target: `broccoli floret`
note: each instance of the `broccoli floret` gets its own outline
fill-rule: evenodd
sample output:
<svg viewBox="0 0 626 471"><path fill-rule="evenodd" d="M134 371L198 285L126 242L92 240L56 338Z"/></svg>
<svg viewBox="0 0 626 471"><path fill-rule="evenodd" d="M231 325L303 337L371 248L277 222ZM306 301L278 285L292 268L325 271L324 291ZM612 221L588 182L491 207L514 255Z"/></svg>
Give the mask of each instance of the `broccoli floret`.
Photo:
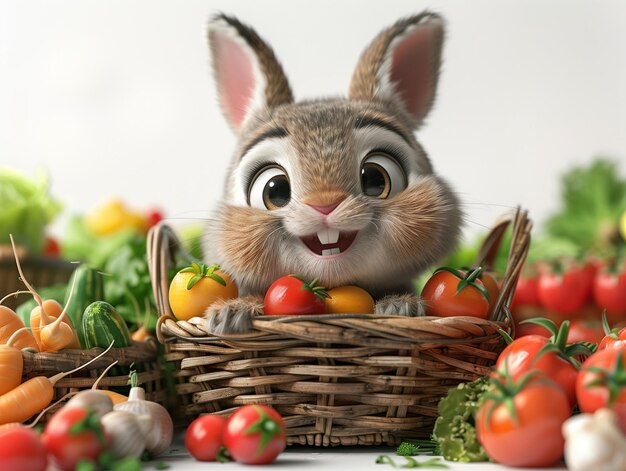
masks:
<svg viewBox="0 0 626 471"><path fill-rule="evenodd" d="M432 437L438 442L442 456L447 460L463 462L488 461L488 456L477 439L475 425L475 416L482 402L482 397L489 387L489 379L485 377L469 383L464 383L449 391L446 397L442 398L438 406L439 416L436 421Z"/></svg>

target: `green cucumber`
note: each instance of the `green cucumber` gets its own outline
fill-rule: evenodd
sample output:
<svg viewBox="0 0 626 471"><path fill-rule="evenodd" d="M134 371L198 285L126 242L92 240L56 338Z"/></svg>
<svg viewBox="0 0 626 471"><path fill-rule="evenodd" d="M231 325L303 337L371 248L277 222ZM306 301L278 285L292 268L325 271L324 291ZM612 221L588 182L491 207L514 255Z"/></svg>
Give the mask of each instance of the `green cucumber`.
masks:
<svg viewBox="0 0 626 471"><path fill-rule="evenodd" d="M74 290L71 302L67 308L67 313L76 329L81 347L85 348L87 347L83 330L81 327L83 323L82 320L85 310L91 303L104 298L104 288L102 275L95 269L86 264L83 264L76 268L68 284L63 305L67 305L72 284L75 283Z"/></svg>
<svg viewBox="0 0 626 471"><path fill-rule="evenodd" d="M122 317L112 305L103 301L96 301L87 306L83 314L82 323L82 328L84 335L86 348L100 347L106 348L113 343L114 348L126 347L131 345L131 340L128 328Z"/></svg>

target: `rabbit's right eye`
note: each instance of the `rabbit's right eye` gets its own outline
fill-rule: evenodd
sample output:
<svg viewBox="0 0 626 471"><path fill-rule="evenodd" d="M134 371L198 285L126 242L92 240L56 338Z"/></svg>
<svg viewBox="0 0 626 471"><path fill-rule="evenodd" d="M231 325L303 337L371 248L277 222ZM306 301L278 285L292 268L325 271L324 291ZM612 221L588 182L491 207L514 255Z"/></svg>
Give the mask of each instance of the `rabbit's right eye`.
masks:
<svg viewBox="0 0 626 471"><path fill-rule="evenodd" d="M282 168L276 167L270 167L260 171L254 179L249 189L248 196L249 205L254 208L273 210L286 206L289 202L291 197L290 184L287 174Z"/></svg>

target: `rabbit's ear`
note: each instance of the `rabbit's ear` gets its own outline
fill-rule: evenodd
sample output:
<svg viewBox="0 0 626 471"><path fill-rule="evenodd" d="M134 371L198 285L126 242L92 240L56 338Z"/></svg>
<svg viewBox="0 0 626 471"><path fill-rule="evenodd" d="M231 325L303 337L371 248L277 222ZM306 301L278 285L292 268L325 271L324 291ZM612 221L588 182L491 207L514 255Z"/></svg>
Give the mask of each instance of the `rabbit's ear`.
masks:
<svg viewBox="0 0 626 471"><path fill-rule="evenodd" d="M379 34L363 53L354 72L350 87L349 98L356 100L374 100L391 101L408 113L417 127L429 111L434 99L441 60L441 52L444 34L444 23L442 18L435 13L426 12L401 20Z"/></svg>
<svg viewBox="0 0 626 471"><path fill-rule="evenodd" d="M293 102L293 96L287 79L271 48L263 41L253 29L243 24L233 17L219 14L210 21L208 34L214 72L219 97L223 111L231 127L238 132L252 112L265 108Z"/></svg>

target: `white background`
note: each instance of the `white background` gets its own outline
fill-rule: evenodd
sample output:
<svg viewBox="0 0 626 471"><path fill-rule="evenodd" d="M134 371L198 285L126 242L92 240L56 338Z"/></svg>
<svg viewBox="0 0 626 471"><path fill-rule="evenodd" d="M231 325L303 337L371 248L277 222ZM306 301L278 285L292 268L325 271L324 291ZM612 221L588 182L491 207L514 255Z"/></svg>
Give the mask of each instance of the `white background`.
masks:
<svg viewBox="0 0 626 471"><path fill-rule="evenodd" d="M0 164L32 173L38 168L46 168L53 179L52 193L66 203L66 214L85 211L110 196L118 195L138 209L161 205L176 224L205 217L219 197L234 138L220 114L209 69L205 33L208 16L221 9L253 25L275 50L289 76L297 98L345 94L357 56L378 31L400 17L429 8L444 14L449 24L437 104L418 136L430 155L438 172L450 181L466 203L470 232L490 223L505 207L522 203L539 222L557 206L558 176L573 163L583 163L600 154L614 157L626 171L626 3L618 1L509 1L499 0L449 1L390 0L378 2L325 0L291 1L175 0L39 1L0 0ZM60 232L63 218L54 227Z"/></svg>

